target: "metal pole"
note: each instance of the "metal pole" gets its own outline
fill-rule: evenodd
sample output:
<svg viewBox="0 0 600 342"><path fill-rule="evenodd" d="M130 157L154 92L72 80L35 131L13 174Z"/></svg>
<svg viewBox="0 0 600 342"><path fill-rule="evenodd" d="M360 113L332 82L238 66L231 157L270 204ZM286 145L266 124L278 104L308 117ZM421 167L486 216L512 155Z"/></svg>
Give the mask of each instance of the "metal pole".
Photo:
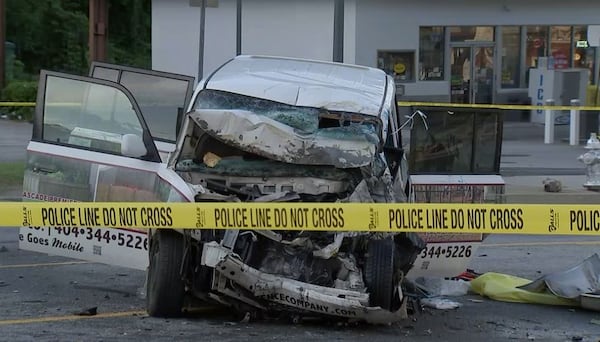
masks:
<svg viewBox="0 0 600 342"><path fill-rule="evenodd" d="M106 0L90 0L89 3L89 47L90 63L93 61L105 61L106 59L108 24L108 4Z"/></svg>
<svg viewBox="0 0 600 342"><path fill-rule="evenodd" d="M242 0L237 0L236 9L236 55L241 55L242 51Z"/></svg>
<svg viewBox="0 0 600 342"><path fill-rule="evenodd" d="M334 19L333 42L333 62L343 62L344 44L344 0L334 0Z"/></svg>
<svg viewBox="0 0 600 342"><path fill-rule="evenodd" d="M555 117L553 109L545 109L545 120L544 143L546 144L553 144L555 136ZM554 106L554 99L547 99L545 105L548 106Z"/></svg>
<svg viewBox="0 0 600 342"><path fill-rule="evenodd" d="M200 19L199 42L199 47L198 70L198 81L200 81L203 77L204 51L205 35L205 20L206 0L201 0Z"/></svg>
<svg viewBox="0 0 600 342"><path fill-rule="evenodd" d="M570 109L570 123L569 121L570 128L569 141L570 145L574 146L579 145L579 141L580 111L577 109ZM571 106L579 106L581 102L577 99L572 99L570 102Z"/></svg>

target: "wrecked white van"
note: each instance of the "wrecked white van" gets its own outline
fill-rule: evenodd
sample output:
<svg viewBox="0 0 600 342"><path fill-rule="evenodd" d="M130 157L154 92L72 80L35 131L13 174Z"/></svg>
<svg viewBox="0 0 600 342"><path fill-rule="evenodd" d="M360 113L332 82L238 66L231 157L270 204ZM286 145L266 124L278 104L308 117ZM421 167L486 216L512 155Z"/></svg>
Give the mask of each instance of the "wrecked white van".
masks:
<svg viewBox="0 0 600 342"><path fill-rule="evenodd" d="M47 72L41 74L33 137L28 147L28 162L24 185L25 200L130 201L251 202L406 202L408 172L402 148L393 80L379 69L335 63L263 56L238 56L225 64L190 91L192 80L183 76L95 63L90 78ZM425 244L416 234L400 234L250 230L153 230L140 232L88 227L53 227L44 238L46 243L21 243L23 248L139 268L138 254L148 252L147 310L153 316L180 316L186 296L222 304L252 316L322 316L380 323L396 321L406 316L401 282ZM336 213L323 211L318 218L335 229ZM76 252L59 247L68 242L80 244ZM28 234L45 234L28 227L23 229Z"/></svg>

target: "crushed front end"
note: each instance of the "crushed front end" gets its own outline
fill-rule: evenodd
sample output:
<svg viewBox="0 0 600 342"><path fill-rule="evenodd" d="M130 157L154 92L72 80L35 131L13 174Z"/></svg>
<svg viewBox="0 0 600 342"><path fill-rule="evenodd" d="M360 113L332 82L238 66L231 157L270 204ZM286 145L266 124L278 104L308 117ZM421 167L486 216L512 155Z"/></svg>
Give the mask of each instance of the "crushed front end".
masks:
<svg viewBox="0 0 600 342"><path fill-rule="evenodd" d="M406 199L404 186L397 175L392 175L384 155L379 150L383 121L378 117L291 106L229 93L205 91L202 104L211 108L199 108L188 115L187 136L175 169L196 193L195 200L199 202L402 202ZM250 230L194 231L188 237L186 272L187 286L195 296L234 307L239 311L298 316L324 316L375 323L389 323L406 317L405 297L402 291L402 282L424 244L417 235L408 233L390 234L359 232L336 232ZM289 220L320 220L323 227L334 229L339 225L337 213L318 213L305 210Z"/></svg>

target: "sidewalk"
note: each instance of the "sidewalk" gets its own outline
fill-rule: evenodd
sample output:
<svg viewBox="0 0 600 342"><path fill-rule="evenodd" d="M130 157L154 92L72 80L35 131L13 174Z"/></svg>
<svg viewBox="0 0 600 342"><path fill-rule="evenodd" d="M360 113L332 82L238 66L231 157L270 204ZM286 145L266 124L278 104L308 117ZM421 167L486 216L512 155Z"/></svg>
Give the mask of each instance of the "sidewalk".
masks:
<svg viewBox="0 0 600 342"><path fill-rule="evenodd" d="M576 159L586 151L583 146L570 146L566 141L568 137L568 125L555 126L555 144L544 144L544 125L519 122L506 122L504 126L504 130L500 172L506 182L505 197L507 203L536 203L593 204L600 203L600 193L588 190L582 186L586 182L585 165ZM562 191L558 193L544 192L543 181L546 177L559 180L562 184Z"/></svg>

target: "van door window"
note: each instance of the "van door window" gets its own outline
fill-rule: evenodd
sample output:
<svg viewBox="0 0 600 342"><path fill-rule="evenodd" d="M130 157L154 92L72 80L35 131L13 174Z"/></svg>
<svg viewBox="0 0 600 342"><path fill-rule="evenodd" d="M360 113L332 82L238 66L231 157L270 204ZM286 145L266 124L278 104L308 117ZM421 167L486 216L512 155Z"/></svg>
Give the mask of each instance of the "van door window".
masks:
<svg viewBox="0 0 600 342"><path fill-rule="evenodd" d="M153 137L158 140L170 143L174 143L176 139L177 128L180 124L181 114L187 108L193 91L194 77L169 73L95 62L92 66L90 76L113 81L121 84L129 90L135 99Z"/></svg>
<svg viewBox="0 0 600 342"><path fill-rule="evenodd" d="M143 141L144 135L144 126L135 110L136 106L123 90L111 85L92 82L76 78L70 78L60 75L45 74L45 88L42 112L37 114L43 116L41 128L41 141L75 146L102 152L120 155L122 151L121 146L124 135L138 137L138 141ZM142 143L151 155L157 153L153 144Z"/></svg>

